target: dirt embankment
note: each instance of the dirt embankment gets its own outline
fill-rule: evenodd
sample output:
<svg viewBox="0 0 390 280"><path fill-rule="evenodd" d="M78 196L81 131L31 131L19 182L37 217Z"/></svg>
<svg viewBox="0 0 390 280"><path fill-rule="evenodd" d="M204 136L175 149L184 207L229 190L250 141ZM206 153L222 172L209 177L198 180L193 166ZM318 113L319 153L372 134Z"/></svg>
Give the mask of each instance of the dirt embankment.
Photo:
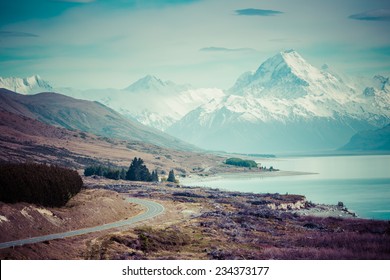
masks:
<svg viewBox="0 0 390 280"><path fill-rule="evenodd" d="M67 203L65 207L57 208L46 208L39 206L25 203L7 204L0 202L0 242L8 241L43 235L67 231L100 225L131 217L142 211L139 206L126 202L123 196L116 192L100 189L83 189L80 193L75 196Z"/></svg>

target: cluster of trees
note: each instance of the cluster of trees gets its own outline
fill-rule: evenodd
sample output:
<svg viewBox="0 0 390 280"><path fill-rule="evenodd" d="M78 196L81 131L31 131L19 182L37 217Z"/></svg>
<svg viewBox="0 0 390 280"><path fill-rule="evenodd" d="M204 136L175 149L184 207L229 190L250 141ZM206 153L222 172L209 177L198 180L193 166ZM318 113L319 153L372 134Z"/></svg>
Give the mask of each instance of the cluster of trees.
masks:
<svg viewBox="0 0 390 280"><path fill-rule="evenodd" d="M90 166L85 168L84 173L85 176L90 176L95 175L105 177L111 179L117 180L122 179L126 179L126 170L123 168L120 169L116 168L112 168L100 165L96 166Z"/></svg>
<svg viewBox="0 0 390 280"><path fill-rule="evenodd" d="M229 165L232 165L242 167L257 168L258 166L256 162L252 160L245 160L238 158L228 158L230 159L226 159L225 163Z"/></svg>
<svg viewBox="0 0 390 280"><path fill-rule="evenodd" d="M60 207L65 205L71 197L78 193L83 186L82 180L77 171L72 170L56 166L51 166L40 164L31 163L21 164L14 164L9 163L5 164L0 164L0 201L8 203L26 202L49 207Z"/></svg>
<svg viewBox="0 0 390 280"><path fill-rule="evenodd" d="M90 176L94 175L106 177L106 178L118 180L118 179L134 181L159 182L157 170L152 171L151 173L144 163L143 159L135 157L132 161L127 171L123 168L120 169L116 168L112 168L101 166L93 166L87 167L84 171L84 176ZM171 170L166 180L170 182L176 182L175 176L173 170Z"/></svg>
<svg viewBox="0 0 390 280"><path fill-rule="evenodd" d="M150 172L144 163L144 161L140 158L137 159L136 156L131 163L129 168L126 174L126 180L135 181L158 181L158 178L157 171L153 171L151 174Z"/></svg>

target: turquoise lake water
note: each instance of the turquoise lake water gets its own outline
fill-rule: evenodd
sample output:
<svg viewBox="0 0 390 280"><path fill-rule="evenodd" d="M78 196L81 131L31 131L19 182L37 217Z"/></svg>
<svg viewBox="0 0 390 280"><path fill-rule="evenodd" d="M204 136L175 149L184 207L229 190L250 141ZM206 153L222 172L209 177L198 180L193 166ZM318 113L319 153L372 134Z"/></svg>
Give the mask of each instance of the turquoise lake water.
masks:
<svg viewBox="0 0 390 280"><path fill-rule="evenodd" d="M188 183L187 185L198 186L204 186L236 191L262 193L299 194L305 195L308 200L317 203L336 204L341 200L348 209L355 212L359 217L390 220L390 155L377 155L373 156L339 156L283 158L256 160L264 166L272 166L281 170L290 171L312 172L317 174L305 175L273 177L255 176L225 176L212 180Z"/></svg>

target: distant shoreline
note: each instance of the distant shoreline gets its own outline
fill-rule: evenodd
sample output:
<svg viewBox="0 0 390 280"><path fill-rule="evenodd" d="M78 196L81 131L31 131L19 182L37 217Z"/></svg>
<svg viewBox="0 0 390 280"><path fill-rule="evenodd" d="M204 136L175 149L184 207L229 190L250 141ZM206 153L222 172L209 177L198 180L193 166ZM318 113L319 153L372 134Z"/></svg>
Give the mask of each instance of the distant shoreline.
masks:
<svg viewBox="0 0 390 280"><path fill-rule="evenodd" d="M239 178L245 179L256 178L262 178L279 177L290 176L313 175L318 173L309 172L291 171L262 171L258 172L242 172L222 173L218 173L206 176L197 175L192 174L189 176L184 178L180 178L180 183L183 185L189 184L193 184L197 182L207 182L219 180L219 179L234 178L238 179Z"/></svg>

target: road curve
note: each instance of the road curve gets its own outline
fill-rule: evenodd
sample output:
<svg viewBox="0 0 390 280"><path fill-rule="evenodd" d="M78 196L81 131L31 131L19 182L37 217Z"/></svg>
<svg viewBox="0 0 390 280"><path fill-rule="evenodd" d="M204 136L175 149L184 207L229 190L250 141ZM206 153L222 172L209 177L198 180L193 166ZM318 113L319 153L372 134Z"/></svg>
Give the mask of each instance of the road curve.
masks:
<svg viewBox="0 0 390 280"><path fill-rule="evenodd" d="M151 201L136 198L132 198L128 197L126 199L128 202L138 204L146 208L146 211L138 215L128 219L115 222L93 227L76 230L60 233L58 233L24 239L0 243L0 249L1 249L28 244L36 243L50 240L59 239L96 232L110 229L125 226L131 225L138 222L150 219L164 212L165 208L161 204Z"/></svg>

